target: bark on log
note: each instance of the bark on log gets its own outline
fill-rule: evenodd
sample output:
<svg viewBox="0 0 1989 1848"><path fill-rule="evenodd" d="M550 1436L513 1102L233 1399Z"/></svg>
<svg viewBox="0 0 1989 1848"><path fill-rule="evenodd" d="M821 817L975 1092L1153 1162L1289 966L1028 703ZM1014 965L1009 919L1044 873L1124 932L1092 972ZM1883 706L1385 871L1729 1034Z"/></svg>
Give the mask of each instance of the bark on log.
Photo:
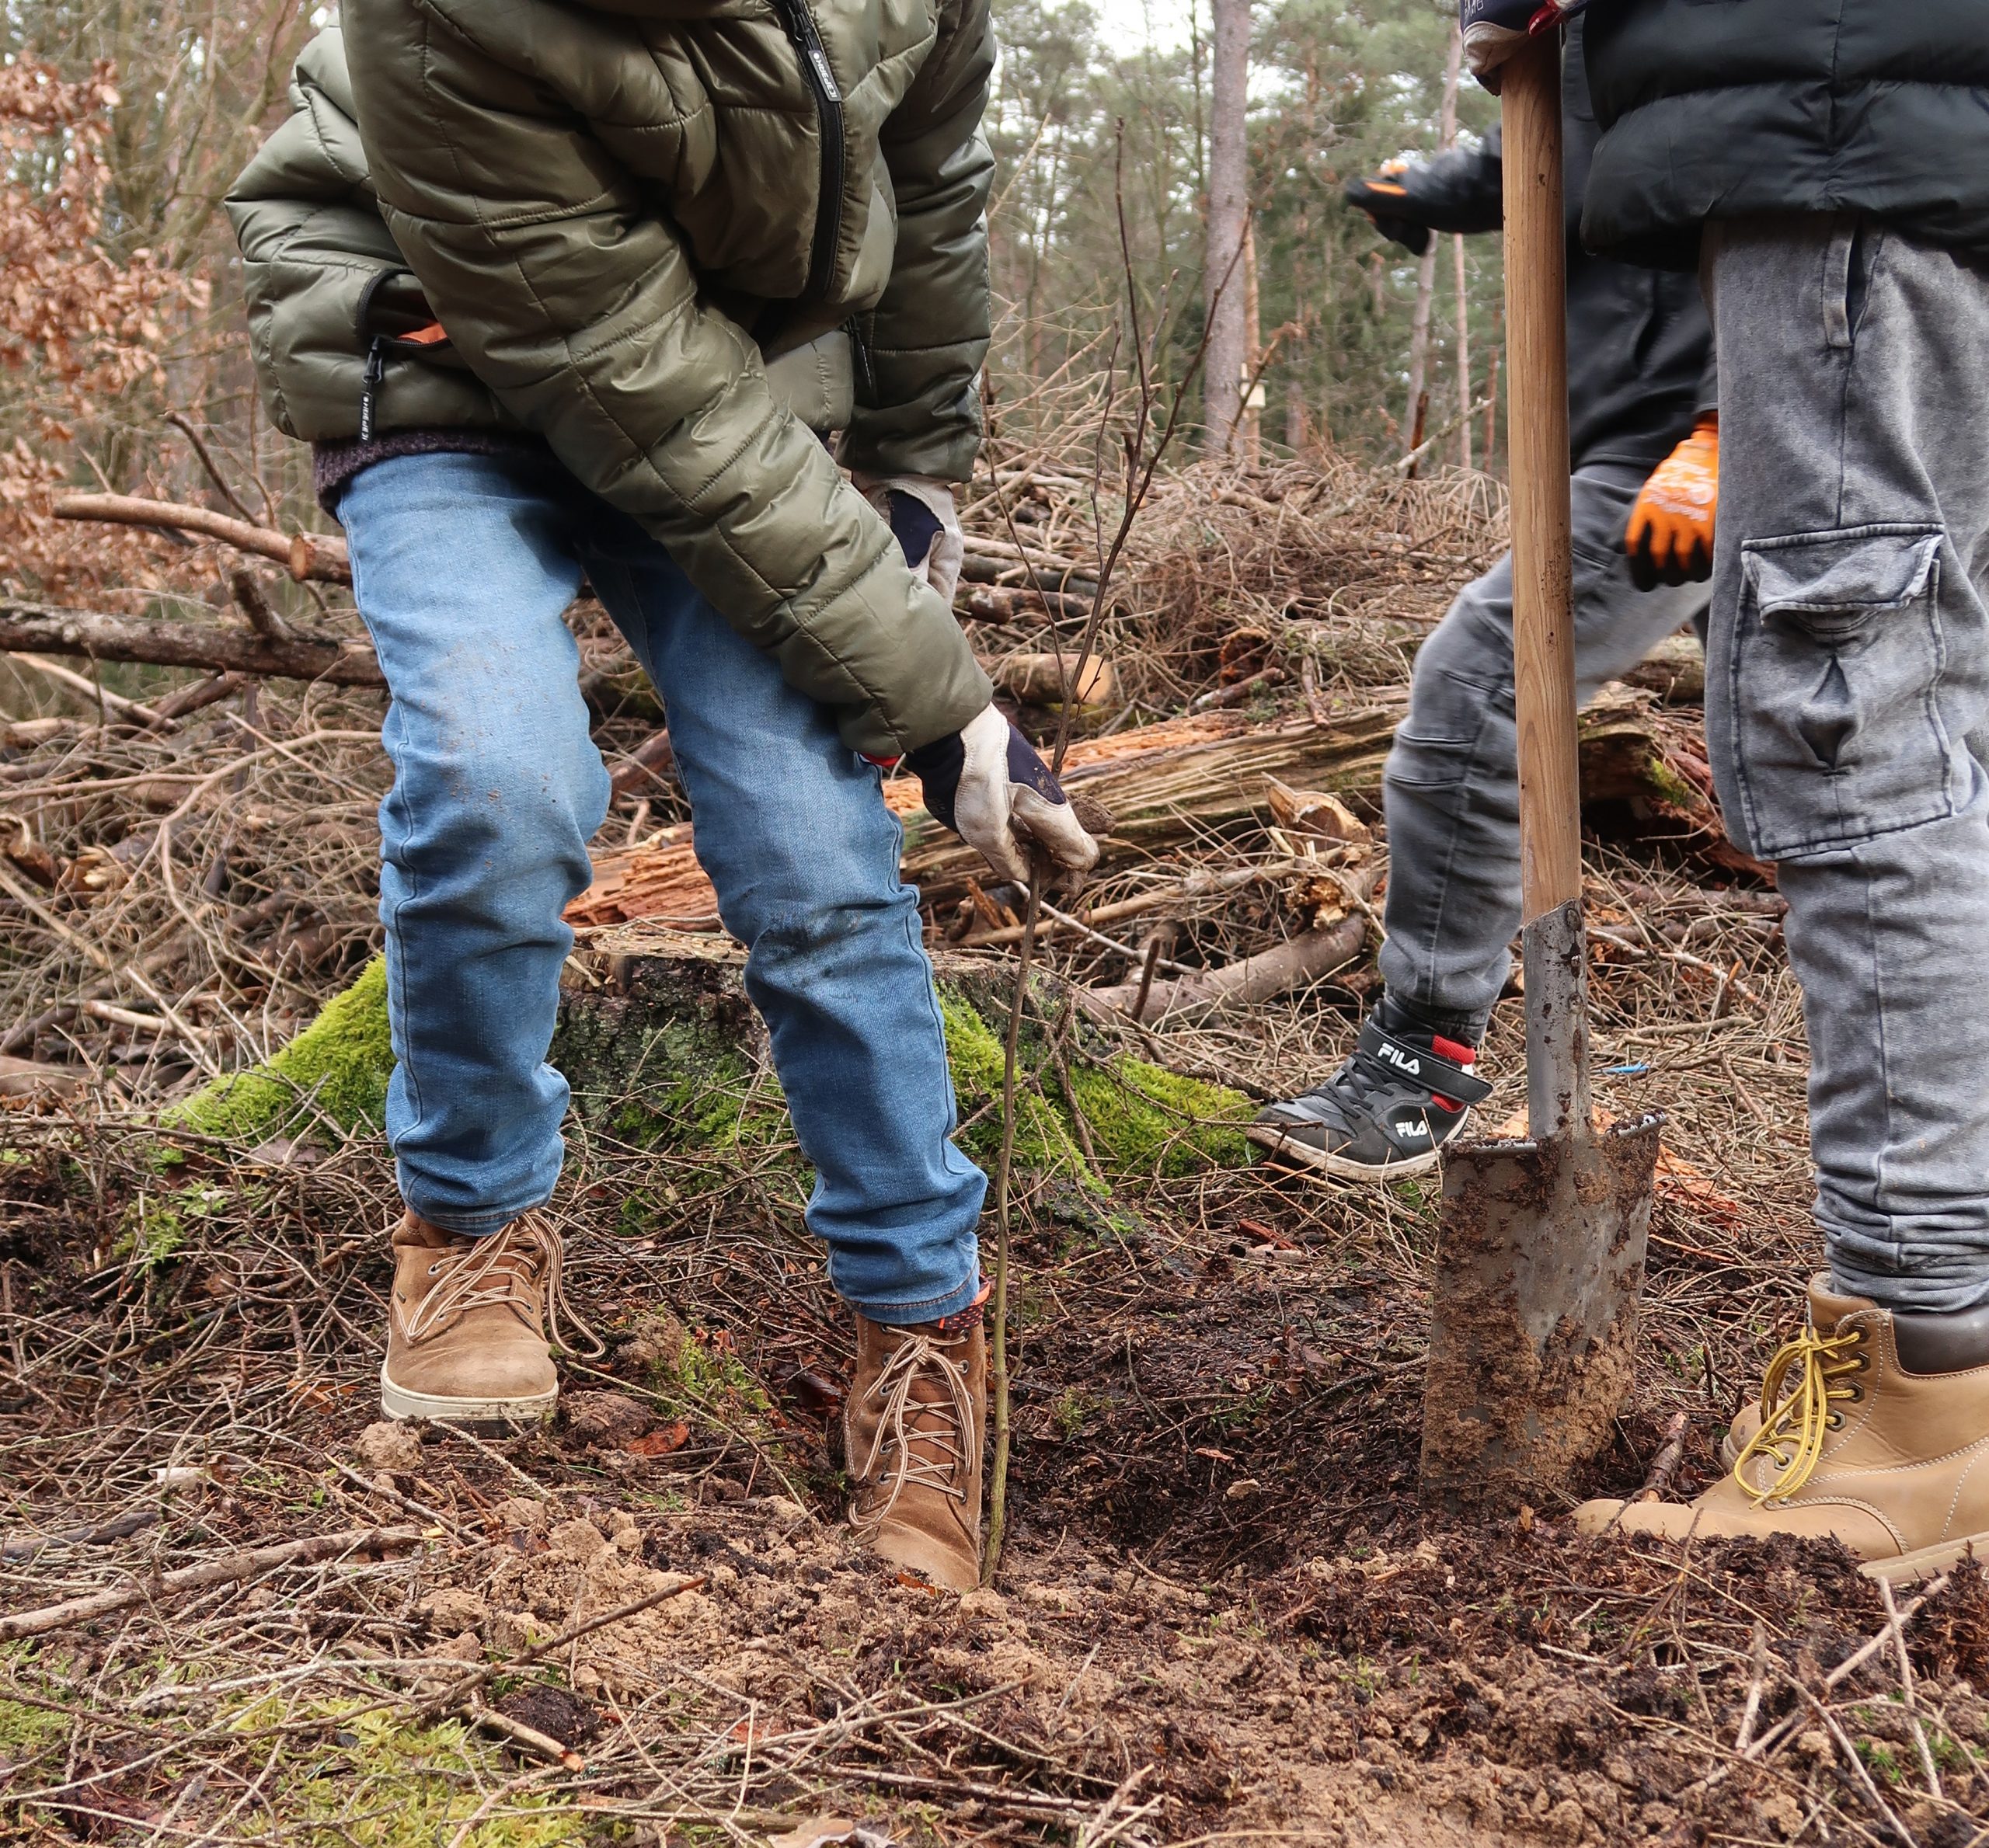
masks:
<svg viewBox="0 0 1989 1848"><path fill-rule="evenodd" d="M1178 1025L1197 1020L1229 1008L1260 1003L1316 980L1351 962L1363 948L1368 928L1367 917L1357 912L1323 929L1314 930L1232 965L1151 983L1137 1018L1145 1024L1165 1020ZM1096 1017L1131 1014L1141 983L1137 979L1080 993L1079 1004Z"/></svg>
<svg viewBox="0 0 1989 1848"><path fill-rule="evenodd" d="M240 550L283 563L294 579L350 584L351 575L346 541L332 535L281 532L196 506L116 494L74 494L57 498L51 510L61 519L153 527L213 538Z"/></svg>
<svg viewBox="0 0 1989 1848"><path fill-rule="evenodd" d="M1054 588L1004 587L969 589L963 586L956 598L954 610L957 618L994 624L1027 622L1046 617L1061 621L1082 621L1089 616L1093 605L1091 597L1061 593Z"/></svg>
<svg viewBox="0 0 1989 1848"><path fill-rule="evenodd" d="M1639 664L1620 677L1625 684L1655 693L1667 705L1698 704L1704 701L1705 684L1705 663L1703 651L1695 635L1681 632L1661 641Z"/></svg>
<svg viewBox="0 0 1989 1848"><path fill-rule="evenodd" d="M0 600L0 650L71 656L113 661L196 668L358 686L383 686L384 679L373 649L364 642L284 639L207 625L152 621L104 613Z"/></svg>
<svg viewBox="0 0 1989 1848"><path fill-rule="evenodd" d="M1271 816L1267 777L1294 787L1375 804L1388 744L1405 709L1399 700L1310 722L1252 731L1238 713L1221 711L1178 719L1073 745L1065 761L1065 783L1097 799L1115 819L1103 844L1105 864L1171 849L1190 837ZM1583 715L1580 735L1584 798L1624 800L1719 836L1699 743L1689 726L1657 712L1645 698L1601 699ZM594 884L567 910L568 921L580 927L653 917L678 921L677 928L717 928L716 896L694 856L688 827L672 830L667 842L598 855ZM902 875L934 903L949 903L988 875L980 857L925 813L916 779L900 776L885 783L885 800L905 828Z"/></svg>

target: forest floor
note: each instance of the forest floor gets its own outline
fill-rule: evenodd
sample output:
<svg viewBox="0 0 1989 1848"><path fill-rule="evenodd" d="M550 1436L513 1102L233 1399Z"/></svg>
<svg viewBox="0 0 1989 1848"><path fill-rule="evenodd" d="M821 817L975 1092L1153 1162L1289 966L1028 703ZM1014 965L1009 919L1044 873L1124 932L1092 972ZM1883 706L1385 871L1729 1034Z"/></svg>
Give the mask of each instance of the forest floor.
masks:
<svg viewBox="0 0 1989 1848"><path fill-rule="evenodd" d="M1587 866L1602 1103L1667 1112L1635 1393L1610 1448L1562 1502L1488 1524L1427 1516L1416 1491L1434 1186L1361 1187L1217 1157L1117 1167L1096 1188L1046 1168L1018 1175L1012 1530L996 1586L960 1598L880 1569L848 1541L834 1432L852 1338L799 1219L807 1178L784 1136L698 1147L583 1118L559 1199L572 1293L608 1352L570 1365L559 1419L513 1436L377 1423L391 1166L371 1125L329 1118L253 1144L174 1126L172 1105L278 1048L369 956L376 697L263 691L261 705L162 733L86 718L15 734L1 764L18 796L6 1016L38 1026L10 1049L70 1078L23 1088L0 1128L0 1829L26 1841L537 1846L556 1843L1976 1843L1989 1836L1989 1583L1972 1561L1899 1610L1834 1546L1584 1540L1564 1518L1578 1495L1636 1491L1684 1415L1671 1493L1712 1481L1720 1432L1796 1318L1815 1248L1809 1223L1802 1020L1768 884L1618 807L1592 811ZM1165 485L1106 635L1130 718L1150 721L1259 674L1252 719L1399 692L1420 635L1500 541L1497 498L1479 479L1374 481L1334 471ZM1373 980L1372 945L1354 966L1246 1014L1143 1033L1144 1056L1266 1095L1318 1079L1350 1043ZM1287 934L1298 899L1272 882L1184 914L1166 955L1199 967ZM1112 873L1123 890L1285 851L1234 827ZM1522 1108L1520 1002L1505 1000L1485 1053L1494 1128ZM1067 982L1123 980L1126 955L1067 938L1040 955ZM1082 485L1048 470L1032 538L1054 552ZM622 804L610 845L678 817L662 791ZM598 736L625 753L654 721L604 703ZM37 849L54 871L45 897L20 885Z"/></svg>

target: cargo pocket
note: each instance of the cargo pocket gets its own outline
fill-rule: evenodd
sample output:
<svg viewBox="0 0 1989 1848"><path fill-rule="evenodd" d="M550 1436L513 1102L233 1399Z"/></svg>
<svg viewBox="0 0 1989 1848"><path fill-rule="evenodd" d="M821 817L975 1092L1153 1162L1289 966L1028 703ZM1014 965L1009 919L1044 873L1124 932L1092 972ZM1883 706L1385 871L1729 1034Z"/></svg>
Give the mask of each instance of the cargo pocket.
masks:
<svg viewBox="0 0 1989 1848"><path fill-rule="evenodd" d="M1876 524L1748 541L1743 545L1742 596L1731 663L1737 778L1751 851L1768 859L1848 847L1881 834L1946 818L1957 813L1956 753L1938 707L1946 652L1937 603L1942 528L1925 525Z"/></svg>

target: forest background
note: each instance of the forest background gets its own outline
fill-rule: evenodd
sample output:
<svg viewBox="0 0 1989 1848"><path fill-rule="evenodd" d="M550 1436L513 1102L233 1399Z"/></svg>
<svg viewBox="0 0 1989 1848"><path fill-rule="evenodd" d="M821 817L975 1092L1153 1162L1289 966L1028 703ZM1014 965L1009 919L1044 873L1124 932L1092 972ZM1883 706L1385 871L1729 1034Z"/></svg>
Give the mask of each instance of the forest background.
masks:
<svg viewBox="0 0 1989 1848"><path fill-rule="evenodd" d="M267 426L247 358L238 260L220 203L235 173L286 110L289 71L299 48L335 12L294 0L8 0L0 9L0 583L17 595L136 610L161 594L158 540L53 522L49 496L65 485L211 501L221 477L258 503L239 510L281 527L323 524L310 503L308 457ZM1497 238L1438 239L1422 262L1385 241L1340 197L1346 179L1482 134L1496 106L1454 75L1454 9L1440 0L1213 0L1248 19L1247 246L1222 280L1248 313L1244 377L1262 405L1245 415L1242 440L1265 461L1328 447L1367 461L1399 458L1414 443L1424 402L1427 463L1495 467L1501 279ZM1210 142L1216 118L1209 0L995 0L1002 54L988 128L999 163L990 220L998 332L989 377L998 429L1006 405L1046 407L1111 364L1129 291L1154 339L1162 388L1183 381L1200 403L1195 364L1207 315ZM182 590L218 604L226 591L190 579Z"/></svg>

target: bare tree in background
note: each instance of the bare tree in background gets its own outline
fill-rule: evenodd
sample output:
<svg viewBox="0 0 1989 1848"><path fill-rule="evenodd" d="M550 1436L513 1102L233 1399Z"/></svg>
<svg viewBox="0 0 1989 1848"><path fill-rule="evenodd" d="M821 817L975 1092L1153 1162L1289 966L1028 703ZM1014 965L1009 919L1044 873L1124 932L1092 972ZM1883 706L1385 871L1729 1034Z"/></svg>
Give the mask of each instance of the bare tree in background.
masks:
<svg viewBox="0 0 1989 1848"><path fill-rule="evenodd" d="M1407 398L1403 426L1405 455L1413 451L1423 443L1427 406L1426 393L1430 329L1433 299L1438 239L1433 238L1419 259L1416 294L1411 328ZM1440 147L1446 150L1454 142L1457 122L1457 100L1461 70L1461 33L1454 27L1447 60L1442 106ZM1458 245L1459 276L1462 274L1461 242ZM1468 374L1464 404L1469 404Z"/></svg>
<svg viewBox="0 0 1989 1848"><path fill-rule="evenodd" d="M1214 26L1212 91L1209 142L1207 242L1204 282L1208 331L1204 374L1205 444L1212 456L1236 453L1249 346L1249 305L1243 249L1248 229L1247 92L1250 26L1249 0L1211 0Z"/></svg>
<svg viewBox="0 0 1989 1848"><path fill-rule="evenodd" d="M1472 466L1472 409L1473 404L1469 339L1468 301L1465 247L1462 235L1452 236L1456 312L1454 353L1457 388L1460 465L1467 470ZM1462 39L1461 24L1453 24L1447 57L1440 126L1440 145L1445 151L1454 147L1458 134L1458 98L1461 65Z"/></svg>
<svg viewBox="0 0 1989 1848"><path fill-rule="evenodd" d="M1419 262L1416 299L1411 325L1406 402L1402 426L1405 456L1411 453L1423 443L1427 406L1426 388L1429 331L1433 298L1437 239L1433 238Z"/></svg>

